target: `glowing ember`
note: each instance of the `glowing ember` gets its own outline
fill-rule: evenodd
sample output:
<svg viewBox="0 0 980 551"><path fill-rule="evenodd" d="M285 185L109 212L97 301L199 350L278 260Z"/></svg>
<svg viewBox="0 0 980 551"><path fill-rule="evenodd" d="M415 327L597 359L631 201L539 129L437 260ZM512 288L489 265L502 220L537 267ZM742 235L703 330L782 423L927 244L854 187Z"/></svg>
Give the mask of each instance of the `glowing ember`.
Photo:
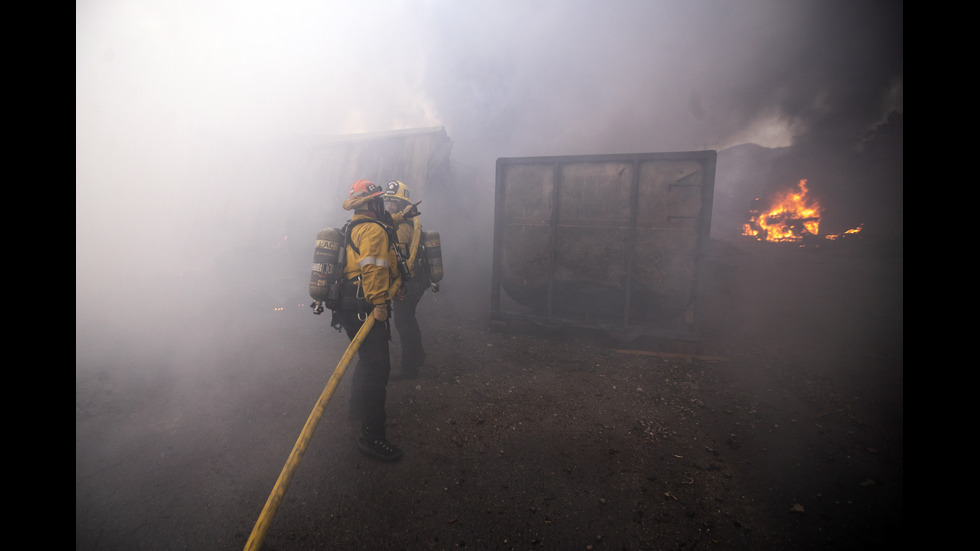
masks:
<svg viewBox="0 0 980 551"><path fill-rule="evenodd" d="M808 196L807 179L801 179L798 189L789 189L782 191L775 196L769 208L765 212L753 210L749 221L743 225L743 236L753 237L760 241L777 242L800 242L807 236L818 236L821 217L821 206ZM861 226L840 234L828 235L824 238L832 240L848 234L855 234L861 231Z"/></svg>
<svg viewBox="0 0 980 551"><path fill-rule="evenodd" d="M863 227L863 223L856 228L851 229L846 231L839 234L829 234L825 236L826 239L831 240L835 240L841 237L850 235L854 235L860 232Z"/></svg>

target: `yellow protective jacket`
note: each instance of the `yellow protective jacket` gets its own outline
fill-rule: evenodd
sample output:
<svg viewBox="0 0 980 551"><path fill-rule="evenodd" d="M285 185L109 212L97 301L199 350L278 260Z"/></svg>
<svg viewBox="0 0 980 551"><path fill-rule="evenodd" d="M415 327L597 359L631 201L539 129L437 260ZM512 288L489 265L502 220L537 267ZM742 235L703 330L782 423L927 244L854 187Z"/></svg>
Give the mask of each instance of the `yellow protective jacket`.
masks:
<svg viewBox="0 0 980 551"><path fill-rule="evenodd" d="M409 268L413 274L417 271L422 259L419 254L420 237L421 227L420 216L409 218L405 218L402 213L397 213L392 216L396 226L399 252L405 260L413 259L413 261Z"/></svg>
<svg viewBox="0 0 980 551"><path fill-rule="evenodd" d="M393 244L389 243L387 232L380 223L371 222L358 224L351 230L349 240L360 251L356 253L353 247L347 246L347 258L343 276L347 279L354 279L360 276L361 286L366 300L374 305L385 304L391 300L396 283L399 278L397 258ZM355 214L351 221L362 219L375 219L363 214Z"/></svg>

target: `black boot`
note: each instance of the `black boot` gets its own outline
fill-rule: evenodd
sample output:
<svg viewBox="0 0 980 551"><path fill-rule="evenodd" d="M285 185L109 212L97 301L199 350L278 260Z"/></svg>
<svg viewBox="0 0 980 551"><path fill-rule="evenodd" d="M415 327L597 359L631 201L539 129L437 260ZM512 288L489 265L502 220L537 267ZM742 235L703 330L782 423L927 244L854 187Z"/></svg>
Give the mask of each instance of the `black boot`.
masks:
<svg viewBox="0 0 980 551"><path fill-rule="evenodd" d="M403 452L388 441L383 432L379 432L373 431L368 428L363 428L358 439L358 446L362 453L369 456L382 461L391 462L397 461L403 456Z"/></svg>

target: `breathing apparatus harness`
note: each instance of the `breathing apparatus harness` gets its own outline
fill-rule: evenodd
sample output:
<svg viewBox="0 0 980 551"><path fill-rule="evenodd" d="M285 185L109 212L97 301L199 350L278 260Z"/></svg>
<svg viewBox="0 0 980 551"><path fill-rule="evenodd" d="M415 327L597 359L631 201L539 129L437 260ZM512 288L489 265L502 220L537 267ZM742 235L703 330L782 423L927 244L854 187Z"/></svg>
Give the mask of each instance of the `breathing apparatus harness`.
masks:
<svg viewBox="0 0 980 551"><path fill-rule="evenodd" d="M336 267L334 273L338 274L336 280L329 284L324 299L311 304L315 314L319 315L326 309L332 310L331 326L340 331L342 327L339 312L345 309L356 309L358 318L363 322L366 318L367 314L375 307L366 300L359 275L349 280L343 277L347 259L346 251L349 246L356 254L360 254L360 250L350 237L351 233L356 226L365 223L375 223L383 228L390 243L397 245L397 236L393 227L379 220L367 218L348 220L340 230L343 246L337 256ZM403 279L409 278L407 259L402 258L399 248L395 246L396 256L398 260L399 273Z"/></svg>

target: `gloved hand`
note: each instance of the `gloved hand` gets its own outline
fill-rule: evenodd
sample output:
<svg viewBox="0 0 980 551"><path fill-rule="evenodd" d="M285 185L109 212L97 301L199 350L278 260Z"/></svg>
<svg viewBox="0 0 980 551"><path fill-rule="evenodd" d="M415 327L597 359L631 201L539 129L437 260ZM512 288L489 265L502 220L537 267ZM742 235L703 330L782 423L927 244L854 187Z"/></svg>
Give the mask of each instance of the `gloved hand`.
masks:
<svg viewBox="0 0 980 551"><path fill-rule="evenodd" d="M400 213L404 219L410 219L420 215L420 213L417 208L421 201L420 201L406 207Z"/></svg>
<svg viewBox="0 0 980 551"><path fill-rule="evenodd" d="M383 322L387 320L388 316L388 308L387 304L383 304L379 305L375 305L374 309L372 314L376 322Z"/></svg>

